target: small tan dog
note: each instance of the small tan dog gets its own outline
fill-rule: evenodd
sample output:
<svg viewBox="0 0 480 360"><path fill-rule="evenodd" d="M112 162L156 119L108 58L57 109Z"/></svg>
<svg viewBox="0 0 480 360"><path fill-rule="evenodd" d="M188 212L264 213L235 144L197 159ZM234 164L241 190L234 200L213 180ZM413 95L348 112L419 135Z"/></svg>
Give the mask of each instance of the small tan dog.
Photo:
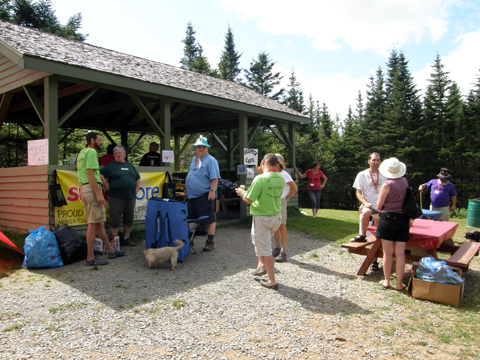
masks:
<svg viewBox="0 0 480 360"><path fill-rule="evenodd" d="M170 260L172 266L170 270L173 271L177 265L178 251L180 249L184 246L183 242L179 240L173 240L174 243L178 244L178 247L166 247L155 249L149 249L142 251L148 263L149 268L155 268L157 263L161 262L165 262Z"/></svg>

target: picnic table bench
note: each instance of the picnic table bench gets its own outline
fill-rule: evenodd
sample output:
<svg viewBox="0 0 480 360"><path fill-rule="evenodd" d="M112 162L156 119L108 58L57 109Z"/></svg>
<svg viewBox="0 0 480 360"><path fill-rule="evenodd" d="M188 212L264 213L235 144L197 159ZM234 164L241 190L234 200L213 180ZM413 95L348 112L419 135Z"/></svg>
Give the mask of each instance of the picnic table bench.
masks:
<svg viewBox="0 0 480 360"><path fill-rule="evenodd" d="M445 252L451 255L446 261L448 265L454 266L462 269L462 273L468 271L469 264L474 256L478 256L480 248L480 243L467 242L461 246L453 245L452 239L458 227L458 223L437 221L421 219L416 219L410 229L410 236L405 254L406 260L414 261L418 261L424 256L431 255L438 261L437 252ZM376 239L376 226L371 226L366 229L374 235L367 237L367 242L361 243L350 243L342 244L341 247L347 248L349 253L353 253L365 256L365 259L356 275L364 275L375 257L383 258L383 253L380 239ZM421 251L416 250L421 248Z"/></svg>

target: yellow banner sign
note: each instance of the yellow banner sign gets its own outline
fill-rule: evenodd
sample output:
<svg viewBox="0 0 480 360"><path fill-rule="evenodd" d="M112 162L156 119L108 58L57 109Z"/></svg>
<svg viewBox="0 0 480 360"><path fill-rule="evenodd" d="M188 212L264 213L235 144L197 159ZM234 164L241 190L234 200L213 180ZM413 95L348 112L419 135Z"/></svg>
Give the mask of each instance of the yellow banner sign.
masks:
<svg viewBox="0 0 480 360"><path fill-rule="evenodd" d="M55 214L55 228L66 223L70 226L87 225L83 206L80 196L80 185L76 171L72 171L56 170L57 174L67 205L54 208ZM140 186L136 198L136 202L134 220L144 220L145 218L148 200L149 198L162 196L162 189L166 179L165 173L140 173ZM107 222L109 222L109 210L108 197L104 194L106 201L106 210Z"/></svg>

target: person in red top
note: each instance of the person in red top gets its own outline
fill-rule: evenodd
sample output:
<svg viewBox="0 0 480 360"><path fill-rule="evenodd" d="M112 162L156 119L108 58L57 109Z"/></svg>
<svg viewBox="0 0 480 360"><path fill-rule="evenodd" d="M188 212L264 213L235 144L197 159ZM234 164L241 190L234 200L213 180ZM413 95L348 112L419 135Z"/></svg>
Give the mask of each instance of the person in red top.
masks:
<svg viewBox="0 0 480 360"><path fill-rule="evenodd" d="M317 212L320 207L320 200L323 187L324 188L327 181L327 177L324 174L320 169L320 163L316 160L312 165L312 169L307 170L303 175L295 168L296 173L302 178L308 178L308 183L307 188L311 203L313 218L316 218ZM323 179L323 183L321 183L321 179Z"/></svg>
<svg viewBox="0 0 480 360"><path fill-rule="evenodd" d="M110 144L107 148L107 154L100 157L99 158L99 165L103 166L107 165L115 160L115 158L113 154L113 150L115 146L116 145Z"/></svg>

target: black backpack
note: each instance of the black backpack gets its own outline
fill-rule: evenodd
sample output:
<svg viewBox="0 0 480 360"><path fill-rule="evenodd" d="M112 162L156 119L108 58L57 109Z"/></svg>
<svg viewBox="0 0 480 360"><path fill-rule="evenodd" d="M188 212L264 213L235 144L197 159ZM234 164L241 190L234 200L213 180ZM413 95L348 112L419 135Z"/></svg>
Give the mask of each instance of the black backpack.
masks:
<svg viewBox="0 0 480 360"><path fill-rule="evenodd" d="M403 205L402 207L403 213L411 219L415 219L419 218L423 214L421 209L416 199L414 191L411 186L411 185L407 178L408 185Z"/></svg>

